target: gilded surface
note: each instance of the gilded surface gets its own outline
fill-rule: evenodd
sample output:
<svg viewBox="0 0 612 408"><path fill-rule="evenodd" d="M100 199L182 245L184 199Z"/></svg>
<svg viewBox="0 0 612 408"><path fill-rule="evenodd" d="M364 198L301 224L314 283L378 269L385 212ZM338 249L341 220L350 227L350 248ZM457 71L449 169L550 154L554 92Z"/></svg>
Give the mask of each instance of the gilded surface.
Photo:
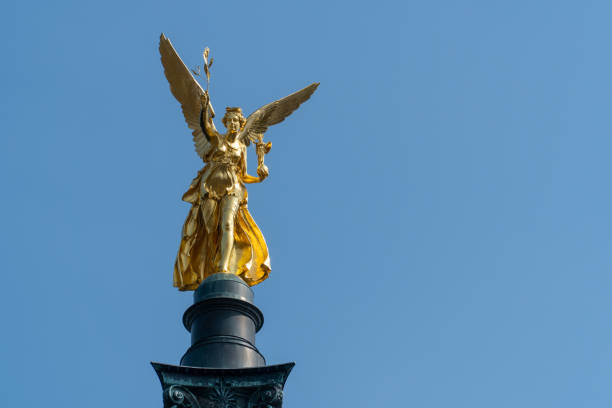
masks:
<svg viewBox="0 0 612 408"><path fill-rule="evenodd" d="M269 126L280 123L310 97L317 87L317 82L286 97L263 106L245 118L240 108L227 107L222 121L228 132L223 134L217 131L213 122L214 113L208 91L203 89L180 58L168 39L162 33L159 48L164 69L171 91L181 105L182 111L188 126L192 131L196 151L205 163L183 196L183 200L192 205L183 227L181 240L174 268L174 285L181 290L195 290L206 277L215 273L235 273L251 286L266 280L270 272L270 259L265 239L248 210L246 184L262 182L270 173L263 160L271 148L271 143L263 142L263 135ZM258 160L256 177L247 173L247 146L254 144ZM203 56L207 85L210 80L209 50L205 49Z"/></svg>

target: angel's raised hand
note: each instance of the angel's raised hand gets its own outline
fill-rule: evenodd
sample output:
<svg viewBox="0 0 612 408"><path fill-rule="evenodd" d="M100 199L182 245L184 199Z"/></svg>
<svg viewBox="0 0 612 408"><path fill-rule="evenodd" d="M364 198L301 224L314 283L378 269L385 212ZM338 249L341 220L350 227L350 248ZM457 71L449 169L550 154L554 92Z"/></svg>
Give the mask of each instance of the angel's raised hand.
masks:
<svg viewBox="0 0 612 408"><path fill-rule="evenodd" d="M204 91L204 94L200 96L200 100L202 108L205 109L206 109L208 105L209 99L208 91Z"/></svg>

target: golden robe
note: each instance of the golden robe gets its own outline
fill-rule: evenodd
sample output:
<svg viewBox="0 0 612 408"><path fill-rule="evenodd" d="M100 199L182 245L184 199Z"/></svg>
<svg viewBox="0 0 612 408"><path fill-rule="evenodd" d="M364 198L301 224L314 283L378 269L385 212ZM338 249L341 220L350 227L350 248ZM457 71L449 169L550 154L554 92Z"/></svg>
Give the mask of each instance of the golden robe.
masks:
<svg viewBox="0 0 612 408"><path fill-rule="evenodd" d="M183 227L181 240L174 268L173 284L182 291L194 290L209 276L217 272L220 255L221 229L219 224L220 214L220 200L223 196L218 196L207 184L207 180L214 179L224 174L234 180L242 198L234 217L234 243L230 257L229 270L239 276L250 286L260 283L267 278L271 270L267 247L264 237L247 209L247 193L242 180L255 178L246 174L246 152L244 147L240 153L241 159L237 164L234 160L227 160L228 153L224 148L219 151L221 161L211 161L198 172L182 199L192 205ZM232 191L228 188L229 194L237 194Z"/></svg>

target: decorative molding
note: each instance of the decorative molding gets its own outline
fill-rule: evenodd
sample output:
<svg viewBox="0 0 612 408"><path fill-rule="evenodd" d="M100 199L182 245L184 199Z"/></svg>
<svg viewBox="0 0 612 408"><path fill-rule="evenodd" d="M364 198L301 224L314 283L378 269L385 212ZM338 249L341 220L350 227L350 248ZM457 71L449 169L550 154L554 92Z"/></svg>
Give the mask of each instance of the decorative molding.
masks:
<svg viewBox="0 0 612 408"><path fill-rule="evenodd" d="M255 327L255 331L257 332L262 328L264 321L263 313L254 305L248 302L242 300L230 298L209 298L198 302L190 306L185 312L183 316L183 324L190 333L194 321L201 313L209 313L212 311L228 310L237 312L246 315L252 320Z"/></svg>

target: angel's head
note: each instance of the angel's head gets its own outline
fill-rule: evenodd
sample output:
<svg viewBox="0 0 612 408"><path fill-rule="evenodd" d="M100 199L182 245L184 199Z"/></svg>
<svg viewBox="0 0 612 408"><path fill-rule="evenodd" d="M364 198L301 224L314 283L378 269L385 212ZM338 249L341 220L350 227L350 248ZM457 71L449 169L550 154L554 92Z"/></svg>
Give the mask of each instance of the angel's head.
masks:
<svg viewBox="0 0 612 408"><path fill-rule="evenodd" d="M237 107L227 107L226 112L222 120L223 125L232 133L236 133L240 131L244 126L246 122L246 119L243 114L241 108Z"/></svg>

